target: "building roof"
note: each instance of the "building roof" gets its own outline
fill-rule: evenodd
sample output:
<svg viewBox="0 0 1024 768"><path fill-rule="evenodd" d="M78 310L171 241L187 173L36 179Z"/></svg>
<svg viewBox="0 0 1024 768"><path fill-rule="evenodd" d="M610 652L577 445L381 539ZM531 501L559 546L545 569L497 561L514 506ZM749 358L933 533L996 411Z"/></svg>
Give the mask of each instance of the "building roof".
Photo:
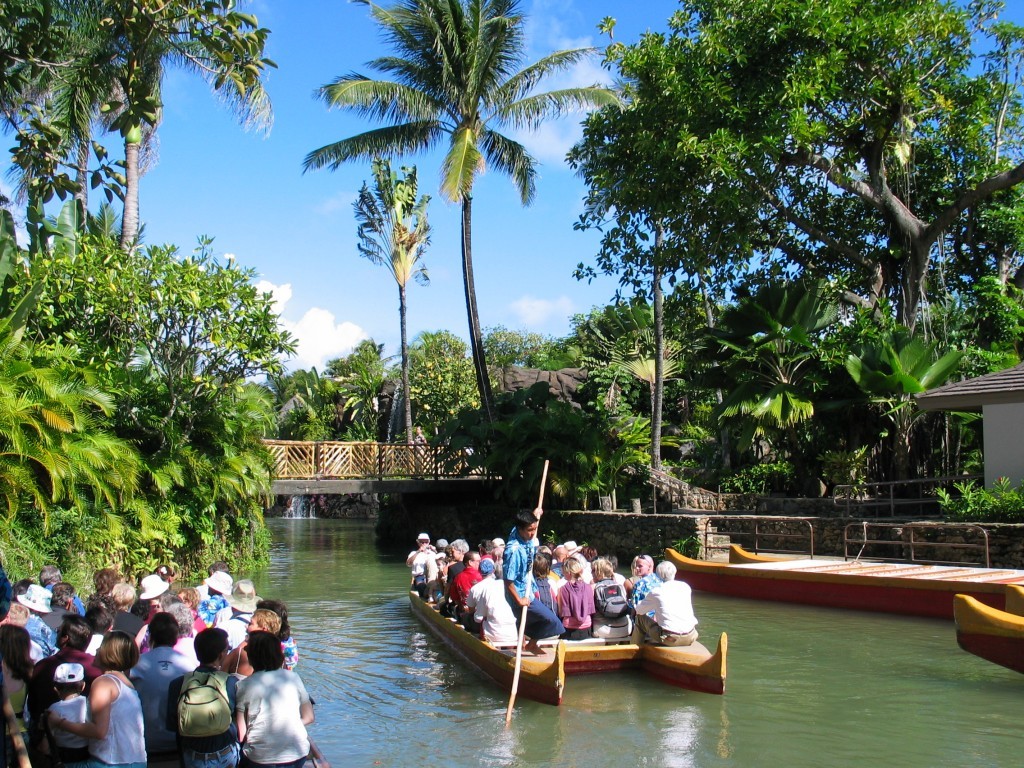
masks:
<svg viewBox="0 0 1024 768"><path fill-rule="evenodd" d="M917 403L923 410L964 410L977 409L985 405L997 404L1024 403L1024 362L1014 367L959 382L947 384L917 395Z"/></svg>

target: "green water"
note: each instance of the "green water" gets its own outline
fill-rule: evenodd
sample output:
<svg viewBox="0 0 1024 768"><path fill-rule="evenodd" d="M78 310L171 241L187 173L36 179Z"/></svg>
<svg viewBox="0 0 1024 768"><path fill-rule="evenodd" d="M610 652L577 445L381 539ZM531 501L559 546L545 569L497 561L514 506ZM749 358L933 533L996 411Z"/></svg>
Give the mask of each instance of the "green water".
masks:
<svg viewBox="0 0 1024 768"><path fill-rule="evenodd" d="M404 554L384 553L375 548L371 524L345 521L273 520L272 566L255 577L261 594L288 602L301 656L298 669L316 701L317 721L309 732L334 766L612 766L929 766L1021 766L1020 707L1024 699L1024 677L959 651L952 622L807 608L694 594L703 641L711 647L723 629L730 637L728 679L725 697L678 690L631 672L568 679L563 705L557 708L526 701L518 703L511 728L503 727L507 695L454 657L422 630L409 612Z"/></svg>

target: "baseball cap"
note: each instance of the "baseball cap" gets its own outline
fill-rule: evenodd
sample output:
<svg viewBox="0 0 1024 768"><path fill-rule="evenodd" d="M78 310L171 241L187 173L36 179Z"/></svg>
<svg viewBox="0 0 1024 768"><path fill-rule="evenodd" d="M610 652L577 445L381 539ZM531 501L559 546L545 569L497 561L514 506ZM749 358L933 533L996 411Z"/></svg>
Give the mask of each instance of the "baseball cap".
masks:
<svg viewBox="0 0 1024 768"><path fill-rule="evenodd" d="M485 559L480 562L479 570L481 574L486 575L492 574L495 570L495 564L493 560L489 559Z"/></svg>
<svg viewBox="0 0 1024 768"><path fill-rule="evenodd" d="M55 668L53 682L58 684L82 682L85 678L85 673L83 665L76 663L62 663Z"/></svg>

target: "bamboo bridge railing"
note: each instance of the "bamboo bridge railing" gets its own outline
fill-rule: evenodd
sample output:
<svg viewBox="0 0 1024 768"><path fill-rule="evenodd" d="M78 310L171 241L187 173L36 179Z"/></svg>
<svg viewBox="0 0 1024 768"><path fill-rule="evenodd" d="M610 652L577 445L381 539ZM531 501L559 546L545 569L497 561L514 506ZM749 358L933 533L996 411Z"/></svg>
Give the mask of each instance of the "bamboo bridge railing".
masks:
<svg viewBox="0 0 1024 768"><path fill-rule="evenodd" d="M275 478L280 480L303 479L339 479L460 478L480 475L480 471L471 471L466 462L453 456L449 450L442 447L412 444L393 444L370 442L314 442L267 440L264 443L276 461Z"/></svg>

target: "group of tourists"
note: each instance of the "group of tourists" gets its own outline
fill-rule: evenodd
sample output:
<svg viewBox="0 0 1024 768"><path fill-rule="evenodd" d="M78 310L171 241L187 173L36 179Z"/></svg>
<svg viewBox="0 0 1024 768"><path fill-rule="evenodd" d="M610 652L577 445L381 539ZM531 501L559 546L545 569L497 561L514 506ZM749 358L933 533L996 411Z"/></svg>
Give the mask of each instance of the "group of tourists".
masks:
<svg viewBox="0 0 1024 768"><path fill-rule="evenodd" d="M209 768L260 767L301 768L311 748L305 727L314 721L312 700L294 669L299 659L283 601L260 599L251 579L233 579L225 562L211 564L207 578L194 587L176 580L175 568L164 564L141 580L138 589L109 567L94 572L92 593L84 601L53 565L42 568L38 581L26 578L12 585L0 568L0 652L3 698L11 713L5 728L5 766L16 765L12 726L26 749L33 768L140 768L157 765Z"/></svg>
<svg viewBox="0 0 1024 768"><path fill-rule="evenodd" d="M553 546L541 545L536 537L542 509L520 511L507 541L500 538L482 541L474 550L465 539L439 539L432 544L428 533L421 533L407 559L412 575L412 589L466 629L499 646L518 645L521 616L526 610L524 653L541 653L539 641L554 638L576 641L594 638L615 641L680 646L692 645L698 637L690 587L676 578L676 567L667 560L656 565L650 555L639 555L633 559L630 579L618 573L618 559L612 554L600 556L595 549L569 541Z"/></svg>

